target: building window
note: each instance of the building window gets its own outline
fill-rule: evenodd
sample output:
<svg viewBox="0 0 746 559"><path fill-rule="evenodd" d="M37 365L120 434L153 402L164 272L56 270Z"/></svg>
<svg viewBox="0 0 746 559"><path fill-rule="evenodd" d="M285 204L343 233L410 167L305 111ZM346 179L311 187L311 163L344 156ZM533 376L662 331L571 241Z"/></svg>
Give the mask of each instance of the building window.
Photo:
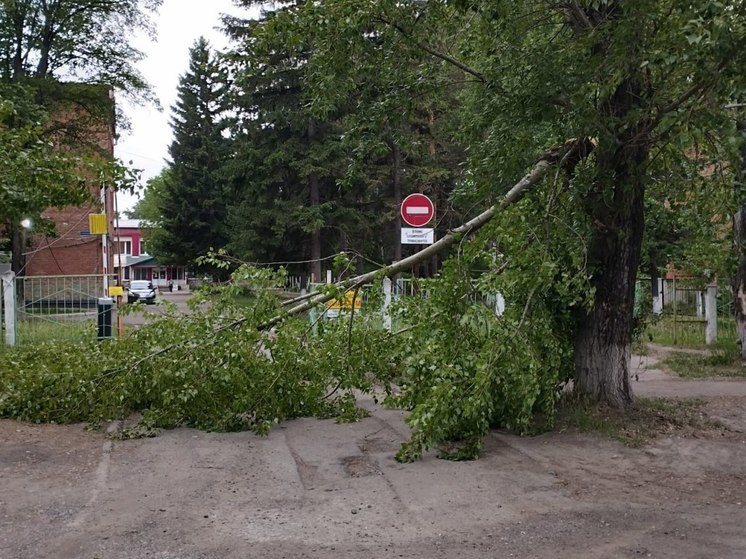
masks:
<svg viewBox="0 0 746 559"><path fill-rule="evenodd" d="M134 280L148 280L148 269L146 268L134 268Z"/></svg>
<svg viewBox="0 0 746 559"><path fill-rule="evenodd" d="M130 268L128 267L124 267L123 270L123 280L129 280L130 278Z"/></svg>
<svg viewBox="0 0 746 559"><path fill-rule="evenodd" d="M132 240L119 240L119 255L132 255Z"/></svg>
<svg viewBox="0 0 746 559"><path fill-rule="evenodd" d="M140 240L139 250L139 254L142 255L146 255L148 254L146 248L145 242L144 240Z"/></svg>

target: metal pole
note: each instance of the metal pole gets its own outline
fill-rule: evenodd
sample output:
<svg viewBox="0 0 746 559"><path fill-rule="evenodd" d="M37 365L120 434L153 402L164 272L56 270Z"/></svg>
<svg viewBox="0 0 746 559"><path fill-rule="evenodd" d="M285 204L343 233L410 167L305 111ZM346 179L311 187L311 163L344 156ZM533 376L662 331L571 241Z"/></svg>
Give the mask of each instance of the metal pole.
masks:
<svg viewBox="0 0 746 559"><path fill-rule="evenodd" d="M117 270L117 284L119 287L123 287L123 275L122 271L123 267L122 256L119 249L120 243L120 233L118 215L118 200L116 190L113 195L115 228L115 242L117 258L119 259ZM124 327L123 318L118 311L117 314L117 336L122 337L124 333ZM117 308L123 303L123 296L119 295L116 298Z"/></svg>
<svg viewBox="0 0 746 559"><path fill-rule="evenodd" d="M109 271L108 260L108 236L106 232L101 236L102 242L103 273L103 293L104 297L109 297L109 279L108 275ZM101 200L103 208L103 212L106 217L107 225L107 233L109 224L106 197L106 185L101 185Z"/></svg>
<svg viewBox="0 0 746 559"><path fill-rule="evenodd" d="M5 325L5 343L10 346L16 346L16 320L15 275L11 270L2 274L2 290L4 303Z"/></svg>

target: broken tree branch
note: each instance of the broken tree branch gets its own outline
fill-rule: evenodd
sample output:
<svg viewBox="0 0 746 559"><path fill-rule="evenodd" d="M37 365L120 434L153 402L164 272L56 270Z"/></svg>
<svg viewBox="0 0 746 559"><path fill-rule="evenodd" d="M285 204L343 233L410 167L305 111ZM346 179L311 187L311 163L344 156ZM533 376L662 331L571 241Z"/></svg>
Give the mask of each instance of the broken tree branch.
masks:
<svg viewBox="0 0 746 559"><path fill-rule="evenodd" d="M415 254L382 269L366 273L335 284L335 289L355 289L378 278L395 276L400 273L411 269L418 264L447 249L465 235L473 234L492 219L500 211L519 201L526 191L541 181L551 167L557 164L565 158L572 159L585 157L595 147L588 139L570 141L560 148L549 151L539 160L530 172L514 185L499 203L492 206L466 223L452 230L434 244ZM334 298L334 294L326 293L318 293L305 301L272 318L259 326L260 329L272 328L286 318L309 310L315 306L326 302ZM246 321L242 318L241 323Z"/></svg>
<svg viewBox="0 0 746 559"><path fill-rule="evenodd" d="M464 236L473 234L486 224L500 211L518 202L529 189L538 184L553 166L560 165L572 168L596 148L593 141L587 137L568 141L560 147L546 152L528 173L512 187L499 203L492 206L464 224L452 230L434 244L419 252L387 267L338 282L330 292L315 293L299 304L257 326L257 330L267 330L277 325L287 318L299 314L335 298L335 293L342 289L346 291L351 289L356 290L365 284L382 277L392 277L415 266L436 254L447 249ZM184 345L184 341L164 347L138 360L134 364L106 372L107 375L133 370L140 364ZM227 330L239 327L247 322L250 318L241 318L223 325L214 331L215 335ZM201 345L210 344L210 340Z"/></svg>

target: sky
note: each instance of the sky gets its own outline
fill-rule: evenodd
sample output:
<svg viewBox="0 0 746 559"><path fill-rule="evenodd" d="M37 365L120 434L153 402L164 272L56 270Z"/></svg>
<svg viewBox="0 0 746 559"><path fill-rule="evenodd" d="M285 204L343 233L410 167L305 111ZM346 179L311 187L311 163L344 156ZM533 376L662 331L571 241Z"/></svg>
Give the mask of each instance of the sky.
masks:
<svg viewBox="0 0 746 559"><path fill-rule="evenodd" d="M151 106L133 106L122 100L118 101L131 123L131 131L124 131L115 145L115 156L127 165L142 170L143 184L158 173L164 167L172 137L169 125L170 107L176 102L176 90L179 78L188 69L189 49L199 36L205 36L214 48L225 48L229 41L219 30L221 13L237 15L246 13L233 6L231 0L165 0L154 20L157 30L157 37L155 41L145 36L137 36L132 43L147 56L137 66L144 77L153 87L162 109ZM136 196L120 194L118 198L119 212L129 209L138 201Z"/></svg>

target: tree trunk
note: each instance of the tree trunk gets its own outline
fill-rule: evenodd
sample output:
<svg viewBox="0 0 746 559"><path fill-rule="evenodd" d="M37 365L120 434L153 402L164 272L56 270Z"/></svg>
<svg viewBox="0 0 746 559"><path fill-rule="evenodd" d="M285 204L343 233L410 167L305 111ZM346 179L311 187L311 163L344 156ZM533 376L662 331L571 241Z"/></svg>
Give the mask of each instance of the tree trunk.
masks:
<svg viewBox="0 0 746 559"><path fill-rule="evenodd" d="M25 252L24 233L19 223L10 223L7 227L9 230L11 238L11 269L16 275L20 275L23 271L25 260L23 253Z"/></svg>
<svg viewBox="0 0 746 559"><path fill-rule="evenodd" d="M592 308L578 317L575 345L575 387L578 392L600 402L622 409L633 402L633 396L630 383L631 344L634 322L635 283L640 260L644 228L645 163L649 152L649 123L643 119L636 121L629 117L642 101L642 80L632 75L620 84L610 97L599 105L599 116L606 125L596 152L596 173L584 204L592 230L588 251L588 263L595 294Z"/></svg>
<svg viewBox="0 0 746 559"><path fill-rule="evenodd" d="M20 13L20 9L17 5L13 13L14 39L13 65L12 75L13 79L17 81L21 80L24 74L24 67L23 63L24 59L24 39L25 13Z"/></svg>
<svg viewBox="0 0 746 559"><path fill-rule="evenodd" d="M746 136L742 139L741 156L741 169L736 177L735 184L737 200L743 205L733 217L733 230L735 250L739 261L738 269L731 281L735 311L735 318L741 357L746 361L746 186L744 182L746 175L744 168L746 164ZM746 135L746 121L739 121L737 126L742 136Z"/></svg>
<svg viewBox="0 0 746 559"><path fill-rule="evenodd" d="M597 197L589 213L594 229L588 255L592 273L591 283L595 290L594 304L590 311L581 315L575 341L575 354L576 390L596 401L604 402L621 409L633 401L630 379L631 347L636 276L639 264L644 230L644 188L639 166L647 157L647 148L629 144L607 158L600 154L598 164L602 175L613 179L613 184L602 179L593 188ZM614 202L609 206L603 203L600 194L605 189L612 189Z"/></svg>
<svg viewBox="0 0 746 559"><path fill-rule="evenodd" d="M744 253L744 249L746 246L746 206L742 206L738 212L734 215L734 239L739 255L739 266L732 280L732 286L736 327L740 349L741 360L746 360L746 259Z"/></svg>
<svg viewBox="0 0 746 559"><path fill-rule="evenodd" d="M399 211L402 201L401 170L401 152L395 142L391 142L390 146L392 159L392 174L393 196L394 202L396 206L396 216L394 222L394 262L399 262L402 258L401 231L401 219L399 215Z"/></svg>
<svg viewBox="0 0 746 559"><path fill-rule="evenodd" d="M39 58L36 71L36 76L40 78L47 77L49 70L51 49L55 34L54 28L55 6L49 6L45 5L44 7L42 32L40 37Z"/></svg>
<svg viewBox="0 0 746 559"><path fill-rule="evenodd" d="M320 283L324 281L322 277L321 258L321 231L320 227L316 227L311 233L311 263L310 270L315 282ZM320 203L319 178L317 172L312 172L309 177L310 195L310 204L311 208L318 208ZM315 139L316 131L315 122L311 121L308 128L309 149Z"/></svg>

